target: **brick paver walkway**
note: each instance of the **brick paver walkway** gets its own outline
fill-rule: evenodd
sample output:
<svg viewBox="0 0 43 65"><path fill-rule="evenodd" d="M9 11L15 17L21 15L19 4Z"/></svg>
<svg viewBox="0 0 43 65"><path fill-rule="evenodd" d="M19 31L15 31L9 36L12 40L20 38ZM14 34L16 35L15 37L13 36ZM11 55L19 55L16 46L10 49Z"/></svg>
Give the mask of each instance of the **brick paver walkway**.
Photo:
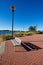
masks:
<svg viewBox="0 0 43 65"><path fill-rule="evenodd" d="M43 65L43 36L42 38L43 35L41 35L37 34L39 35L35 35L22 37L19 38L23 41L21 42L27 42L25 41L31 42L31 43L36 45L42 48L42 49L37 50L33 51L30 51L28 52L21 46L14 47L11 41L6 42L6 46L4 54L1 56L0 57L0 65Z"/></svg>

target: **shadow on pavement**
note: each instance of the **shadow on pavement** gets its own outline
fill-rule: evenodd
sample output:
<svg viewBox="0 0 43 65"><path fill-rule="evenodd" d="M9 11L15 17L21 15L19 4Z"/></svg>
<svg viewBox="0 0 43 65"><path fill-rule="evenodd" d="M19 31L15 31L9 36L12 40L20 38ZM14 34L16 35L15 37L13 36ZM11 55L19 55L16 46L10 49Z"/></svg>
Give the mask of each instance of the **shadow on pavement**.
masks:
<svg viewBox="0 0 43 65"><path fill-rule="evenodd" d="M40 47L29 42L22 42L21 44L26 50L27 51L36 50L43 49L41 48Z"/></svg>

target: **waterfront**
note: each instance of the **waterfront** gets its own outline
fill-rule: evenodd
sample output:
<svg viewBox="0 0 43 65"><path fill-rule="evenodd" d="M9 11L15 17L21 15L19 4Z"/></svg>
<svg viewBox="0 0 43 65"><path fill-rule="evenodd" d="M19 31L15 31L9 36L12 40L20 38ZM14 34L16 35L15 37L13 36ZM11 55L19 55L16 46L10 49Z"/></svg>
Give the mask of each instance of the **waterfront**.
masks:
<svg viewBox="0 0 43 65"><path fill-rule="evenodd" d="M13 33L10 31L0 31L0 35L9 35ZM20 32L14 32L14 34L18 34Z"/></svg>

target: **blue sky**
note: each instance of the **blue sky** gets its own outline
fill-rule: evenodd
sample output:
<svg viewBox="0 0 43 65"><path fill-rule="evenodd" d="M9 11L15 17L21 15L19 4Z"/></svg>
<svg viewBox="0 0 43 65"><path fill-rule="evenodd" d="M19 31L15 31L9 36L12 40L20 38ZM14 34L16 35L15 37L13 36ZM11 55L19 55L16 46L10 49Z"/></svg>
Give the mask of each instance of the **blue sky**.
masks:
<svg viewBox="0 0 43 65"><path fill-rule="evenodd" d="M11 28L12 24L12 13L10 7L12 5L13 5L17 8L16 9L14 13L14 29L17 30L28 30L28 27L32 25L35 26L33 25L37 25L37 29L39 30L43 30L43 0L0 0L0 29L4 30L2 29L7 30L5 29L10 30L11 30L12 26Z"/></svg>

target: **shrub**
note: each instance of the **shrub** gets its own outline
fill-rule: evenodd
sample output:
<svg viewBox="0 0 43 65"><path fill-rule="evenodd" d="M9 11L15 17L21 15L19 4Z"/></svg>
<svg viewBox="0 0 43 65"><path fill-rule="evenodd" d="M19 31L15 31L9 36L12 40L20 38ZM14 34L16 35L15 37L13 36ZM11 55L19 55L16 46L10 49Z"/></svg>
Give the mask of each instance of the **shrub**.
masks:
<svg viewBox="0 0 43 65"><path fill-rule="evenodd" d="M18 34L14 34L15 37L23 37L21 36L27 35L28 36L33 34L33 32L21 32Z"/></svg>
<svg viewBox="0 0 43 65"><path fill-rule="evenodd" d="M5 39L6 41L6 35L2 35L3 42Z"/></svg>
<svg viewBox="0 0 43 65"><path fill-rule="evenodd" d="M12 39L14 38L10 35L4 35L2 36L3 40L3 41Z"/></svg>
<svg viewBox="0 0 43 65"><path fill-rule="evenodd" d="M28 36L34 34L31 32L26 33L24 34Z"/></svg>
<svg viewBox="0 0 43 65"><path fill-rule="evenodd" d="M19 37L23 36L23 34L14 34L15 37Z"/></svg>
<svg viewBox="0 0 43 65"><path fill-rule="evenodd" d="M43 32L41 31L38 31L34 33L38 34L43 34Z"/></svg>

